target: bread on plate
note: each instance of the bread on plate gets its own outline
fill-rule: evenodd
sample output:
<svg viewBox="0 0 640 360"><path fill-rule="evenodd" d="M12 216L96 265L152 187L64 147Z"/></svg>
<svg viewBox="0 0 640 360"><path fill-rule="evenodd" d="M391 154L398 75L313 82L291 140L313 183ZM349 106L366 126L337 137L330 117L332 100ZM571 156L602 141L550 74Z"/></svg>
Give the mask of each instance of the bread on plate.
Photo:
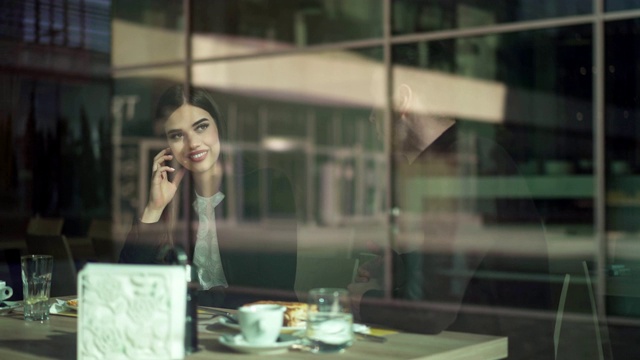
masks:
<svg viewBox="0 0 640 360"><path fill-rule="evenodd" d="M265 300L261 300L259 301L253 302L245 305L264 304L274 304L284 306L285 310L283 318L283 327L304 327L306 324L307 304L300 302L277 301Z"/></svg>

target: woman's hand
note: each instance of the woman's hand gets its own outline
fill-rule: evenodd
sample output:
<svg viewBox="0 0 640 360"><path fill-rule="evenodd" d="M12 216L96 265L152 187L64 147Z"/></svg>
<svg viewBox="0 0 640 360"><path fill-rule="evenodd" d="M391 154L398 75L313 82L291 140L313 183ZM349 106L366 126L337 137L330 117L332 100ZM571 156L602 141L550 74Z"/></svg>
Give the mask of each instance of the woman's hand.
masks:
<svg viewBox="0 0 640 360"><path fill-rule="evenodd" d="M186 171L182 168L177 170L165 164L173 159L173 155L170 154L170 148L166 148L161 151L154 157L151 182L148 202L144 210L141 221L145 223L150 223L157 222L160 218L165 208L175 195L179 185ZM169 180L169 173L174 173L173 179Z"/></svg>

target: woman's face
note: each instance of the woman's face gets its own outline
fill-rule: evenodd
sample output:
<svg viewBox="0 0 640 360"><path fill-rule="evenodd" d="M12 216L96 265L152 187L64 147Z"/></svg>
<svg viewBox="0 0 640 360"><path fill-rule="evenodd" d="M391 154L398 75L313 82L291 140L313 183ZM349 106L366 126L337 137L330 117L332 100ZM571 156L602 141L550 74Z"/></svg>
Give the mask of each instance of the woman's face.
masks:
<svg viewBox="0 0 640 360"><path fill-rule="evenodd" d="M174 158L185 168L193 173L205 173L213 170L220 153L220 144L218 130L212 117L207 111L195 106L188 104L184 104L173 112L165 122L165 133Z"/></svg>

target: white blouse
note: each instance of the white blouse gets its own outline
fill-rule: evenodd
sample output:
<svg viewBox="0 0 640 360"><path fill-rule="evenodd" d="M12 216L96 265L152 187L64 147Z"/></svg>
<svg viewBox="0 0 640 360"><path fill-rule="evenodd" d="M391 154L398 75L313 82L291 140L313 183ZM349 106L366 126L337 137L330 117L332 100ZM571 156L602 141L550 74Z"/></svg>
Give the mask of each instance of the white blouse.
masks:
<svg viewBox="0 0 640 360"><path fill-rule="evenodd" d="M193 204L195 210L199 217L197 235L193 261L197 268L199 282L203 290L207 290L213 287L218 286L228 287L221 260L217 235L214 209L224 198L224 194L218 192L211 197L202 197L196 193L196 199Z"/></svg>

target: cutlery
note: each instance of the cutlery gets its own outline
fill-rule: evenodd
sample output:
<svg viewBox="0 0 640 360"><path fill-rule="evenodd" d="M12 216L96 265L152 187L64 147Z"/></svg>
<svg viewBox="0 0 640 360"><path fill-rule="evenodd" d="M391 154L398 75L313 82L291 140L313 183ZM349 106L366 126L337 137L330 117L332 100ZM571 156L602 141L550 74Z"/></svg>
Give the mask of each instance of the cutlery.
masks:
<svg viewBox="0 0 640 360"><path fill-rule="evenodd" d="M221 314L213 314L212 319L219 317L223 317L227 319L231 324L239 324L239 322L236 318L236 317L230 314L229 315Z"/></svg>
<svg viewBox="0 0 640 360"><path fill-rule="evenodd" d="M383 343L387 341L387 338L380 336L373 335L358 331L354 331L354 334L360 338L364 340L372 341L374 342Z"/></svg>
<svg viewBox="0 0 640 360"><path fill-rule="evenodd" d="M211 319L218 317L223 317L230 321L230 323L234 324L238 324L239 322L236 316L236 315L226 311L220 310L210 309L206 309L208 310L204 310L207 314L212 315Z"/></svg>

